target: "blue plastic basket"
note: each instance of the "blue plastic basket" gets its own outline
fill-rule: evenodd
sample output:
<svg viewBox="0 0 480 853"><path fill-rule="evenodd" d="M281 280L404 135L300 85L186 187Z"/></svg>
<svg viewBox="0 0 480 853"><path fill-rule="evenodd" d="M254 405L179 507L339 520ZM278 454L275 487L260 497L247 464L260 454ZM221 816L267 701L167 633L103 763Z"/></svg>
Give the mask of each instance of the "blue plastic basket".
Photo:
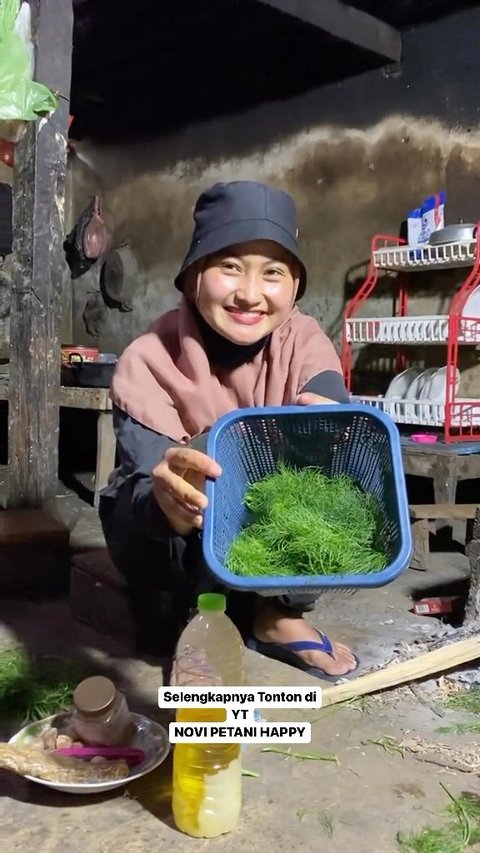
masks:
<svg viewBox="0 0 480 853"><path fill-rule="evenodd" d="M206 563L214 575L227 587L269 596L291 592L299 594L317 593L329 589L351 589L383 586L394 580L411 561L412 541L399 433L393 421L383 413L364 406L348 404L310 407L290 407L237 410L221 418L210 430L207 451L222 467L223 473L219 480L207 482L208 506L204 517L203 552ZM245 577L234 574L224 564L230 545L240 532L247 518L247 511L243 504L245 493L250 484L275 471L277 460L283 460L297 467L318 466L329 476L348 474L364 490L377 496L381 504L385 520L379 535L389 559L387 567L376 573L327 576L269 576Z"/></svg>

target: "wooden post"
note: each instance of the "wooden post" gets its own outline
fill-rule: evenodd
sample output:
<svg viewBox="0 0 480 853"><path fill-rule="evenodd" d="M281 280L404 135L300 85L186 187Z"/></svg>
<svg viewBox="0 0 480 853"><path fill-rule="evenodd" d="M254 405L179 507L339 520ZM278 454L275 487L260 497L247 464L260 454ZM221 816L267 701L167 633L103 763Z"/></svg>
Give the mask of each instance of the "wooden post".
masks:
<svg viewBox="0 0 480 853"><path fill-rule="evenodd" d="M108 484L108 478L115 467L116 449L116 438L113 427L113 415L111 411L101 411L98 416L97 427L97 457L94 490L94 507L98 508L100 500L100 491Z"/></svg>
<svg viewBox="0 0 480 853"><path fill-rule="evenodd" d="M472 534L472 540L468 544L466 550L470 566L470 576L469 591L466 604L465 613L464 626L470 629L473 628L479 631L480 621L480 509L478 509L475 517Z"/></svg>
<svg viewBox="0 0 480 853"><path fill-rule="evenodd" d="M10 319L9 437L9 507L40 506L56 491L58 472L59 395L60 381L60 350L59 333L62 299L62 270L64 263L64 191L67 156L67 128L71 74L73 15L72 3L67 0L30 0L35 49L35 79L62 95L57 111L46 121L29 122L26 133L16 147L13 195L13 241L14 257Z"/></svg>
<svg viewBox="0 0 480 853"><path fill-rule="evenodd" d="M411 523L414 547L414 551L411 563L411 567L422 571L426 571L428 567L428 563L430 554L430 525L428 519L415 519Z"/></svg>

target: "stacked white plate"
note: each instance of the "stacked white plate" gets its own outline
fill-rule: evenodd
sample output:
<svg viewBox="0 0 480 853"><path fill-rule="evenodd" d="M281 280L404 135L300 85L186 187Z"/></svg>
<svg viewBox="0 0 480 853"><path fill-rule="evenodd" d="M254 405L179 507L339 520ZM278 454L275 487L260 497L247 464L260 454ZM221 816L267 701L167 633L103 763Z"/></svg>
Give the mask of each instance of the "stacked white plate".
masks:
<svg viewBox="0 0 480 853"><path fill-rule="evenodd" d="M404 409L404 414L414 422L418 422L418 418L429 420L433 417L435 420L444 421L444 407L446 395L447 366L440 368L428 368L423 371L417 368L410 368L404 371L392 380L385 395L385 399L401 401L405 400ZM456 393L459 387L461 376L457 368L456 375ZM424 405L420 404L424 400Z"/></svg>
<svg viewBox="0 0 480 853"><path fill-rule="evenodd" d="M385 398L406 399L410 397L410 389L421 374L421 369L413 367L405 370L393 378L385 394Z"/></svg>
<svg viewBox="0 0 480 853"><path fill-rule="evenodd" d="M392 380L385 394L385 399L402 399L411 401L426 400L433 402L444 402L446 393L447 366L440 368L428 368L423 371L417 368L409 368L398 375ZM456 369L456 392L460 383L460 371Z"/></svg>

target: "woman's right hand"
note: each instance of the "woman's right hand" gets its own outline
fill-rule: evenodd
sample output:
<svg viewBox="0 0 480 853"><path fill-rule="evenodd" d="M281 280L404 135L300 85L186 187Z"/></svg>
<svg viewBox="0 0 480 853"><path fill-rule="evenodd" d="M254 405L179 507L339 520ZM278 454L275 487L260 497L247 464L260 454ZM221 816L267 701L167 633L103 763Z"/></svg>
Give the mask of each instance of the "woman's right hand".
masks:
<svg viewBox="0 0 480 853"><path fill-rule="evenodd" d="M180 535L188 535L194 528L201 529L203 522L203 513L208 503L205 493L205 478L217 479L222 473L221 467L212 459L202 452L186 447L174 447L167 450L163 459L152 472L154 494L158 504L167 518L172 528Z"/></svg>

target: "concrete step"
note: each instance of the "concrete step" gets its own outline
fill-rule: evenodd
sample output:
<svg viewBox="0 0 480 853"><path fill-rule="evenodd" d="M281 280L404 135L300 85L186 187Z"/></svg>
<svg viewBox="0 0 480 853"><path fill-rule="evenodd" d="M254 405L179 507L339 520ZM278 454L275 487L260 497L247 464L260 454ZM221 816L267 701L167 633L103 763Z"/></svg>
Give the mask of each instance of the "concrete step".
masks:
<svg viewBox="0 0 480 853"><path fill-rule="evenodd" d="M50 591L61 591L68 588L69 566L69 545L70 531L64 524L43 510L35 509L23 509L19 510L0 510L0 593L21 598Z"/></svg>
<svg viewBox="0 0 480 853"><path fill-rule="evenodd" d="M75 555L72 560L70 583L70 603L73 617L103 634L121 639L129 645L134 643L135 627L130 611L126 589L126 582L111 560L106 547Z"/></svg>

